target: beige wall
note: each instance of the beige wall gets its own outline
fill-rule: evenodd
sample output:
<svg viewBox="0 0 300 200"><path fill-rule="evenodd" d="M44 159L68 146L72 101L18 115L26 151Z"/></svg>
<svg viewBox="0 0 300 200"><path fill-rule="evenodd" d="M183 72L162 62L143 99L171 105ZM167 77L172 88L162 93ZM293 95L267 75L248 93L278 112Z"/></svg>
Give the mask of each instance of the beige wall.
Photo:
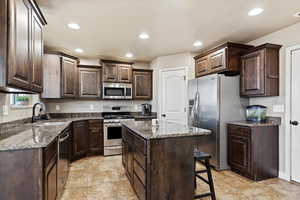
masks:
<svg viewBox="0 0 300 200"><path fill-rule="evenodd" d="M272 116L278 116L282 118L282 124L280 127L280 172L284 174L286 173L286 168L285 164L286 160L285 133L285 128L286 124L284 124L285 117L285 113L279 113L273 112L273 105L285 105L285 78L286 74L285 71L286 65L285 67L286 61L286 49L291 46L300 45L300 23L291 26L283 29L265 36L250 42L249 44L258 45L265 43L273 43L283 45L280 51L280 96L278 97L255 98L251 98L250 101L251 104L257 104L264 105L268 107L268 114Z"/></svg>

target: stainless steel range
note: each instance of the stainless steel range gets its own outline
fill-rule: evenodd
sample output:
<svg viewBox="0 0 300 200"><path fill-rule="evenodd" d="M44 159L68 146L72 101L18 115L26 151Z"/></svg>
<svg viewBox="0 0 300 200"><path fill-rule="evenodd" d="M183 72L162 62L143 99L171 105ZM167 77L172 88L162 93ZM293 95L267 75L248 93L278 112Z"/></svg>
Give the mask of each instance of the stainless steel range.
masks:
<svg viewBox="0 0 300 200"><path fill-rule="evenodd" d="M129 115L131 114L127 112L103 112L102 115L104 119L104 156L117 155L121 154L122 152L122 129L121 122L123 121L134 120L133 116Z"/></svg>

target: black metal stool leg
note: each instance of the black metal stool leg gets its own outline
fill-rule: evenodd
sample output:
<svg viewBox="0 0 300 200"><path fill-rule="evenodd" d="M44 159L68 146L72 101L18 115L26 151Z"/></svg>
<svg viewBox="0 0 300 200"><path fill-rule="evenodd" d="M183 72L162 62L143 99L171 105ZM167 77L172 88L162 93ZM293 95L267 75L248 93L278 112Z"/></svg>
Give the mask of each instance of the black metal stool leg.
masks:
<svg viewBox="0 0 300 200"><path fill-rule="evenodd" d="M212 175L211 171L211 167L209 161L209 159L205 159L205 165L207 169L207 173L209 184L211 195L212 200L216 200L215 192L214 187Z"/></svg>

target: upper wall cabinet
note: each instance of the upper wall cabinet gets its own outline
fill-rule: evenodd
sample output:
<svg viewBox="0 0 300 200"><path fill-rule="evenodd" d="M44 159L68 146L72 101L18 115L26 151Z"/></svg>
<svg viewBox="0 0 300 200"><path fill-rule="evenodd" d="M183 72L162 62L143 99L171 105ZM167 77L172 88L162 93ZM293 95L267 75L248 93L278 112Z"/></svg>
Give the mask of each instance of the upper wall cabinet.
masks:
<svg viewBox="0 0 300 200"><path fill-rule="evenodd" d="M152 81L153 72L152 70L136 69L134 69L133 72L133 99L138 100L151 100L152 98L152 89L153 79Z"/></svg>
<svg viewBox="0 0 300 200"><path fill-rule="evenodd" d="M256 97L279 96L279 51L281 47L280 45L270 44L265 44L254 48L250 50L241 57L241 75L240 92L241 96L248 97Z"/></svg>
<svg viewBox="0 0 300 200"><path fill-rule="evenodd" d="M36 0L1 0L0 5L0 74L0 90L7 92L27 92L32 93L37 92L39 93L43 91L43 70L42 66L43 48L43 27L46 23L45 19L39 9L35 1Z"/></svg>
<svg viewBox="0 0 300 200"><path fill-rule="evenodd" d="M103 63L103 82L113 82L128 83L132 83L132 65L133 63L122 62L107 60L101 60Z"/></svg>
<svg viewBox="0 0 300 200"><path fill-rule="evenodd" d="M78 70L77 66L78 60L77 58L60 52L49 52L44 55L43 63L44 73L44 78L43 83L44 87L44 91L41 96L43 98L74 98L78 96Z"/></svg>
<svg viewBox="0 0 300 200"><path fill-rule="evenodd" d="M79 97L82 98L96 98L100 99L101 97L101 87L100 89L101 83L101 68L100 68L96 66L92 67L93 66L84 66L80 65L79 68Z"/></svg>
<svg viewBox="0 0 300 200"><path fill-rule="evenodd" d="M240 55L248 50L254 46L252 46L247 45L228 42L224 44L203 53L195 57L195 76L197 77L204 76L209 74L218 73L239 73L240 69Z"/></svg>

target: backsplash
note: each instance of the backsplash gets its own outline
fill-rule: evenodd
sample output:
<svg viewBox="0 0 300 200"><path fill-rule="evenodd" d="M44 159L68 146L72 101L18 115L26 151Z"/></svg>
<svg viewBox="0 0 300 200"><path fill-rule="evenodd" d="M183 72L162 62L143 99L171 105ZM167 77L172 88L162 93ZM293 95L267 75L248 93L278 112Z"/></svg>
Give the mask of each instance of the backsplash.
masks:
<svg viewBox="0 0 300 200"><path fill-rule="evenodd" d="M98 112L104 112L106 107L111 106L122 106L126 107L126 110L130 112L140 112L141 110L141 104L145 103L149 103L151 101L117 101L119 100L113 101L108 101L100 100L96 101L82 100L68 100L59 99L55 100L43 100L46 106L46 112L51 113L77 113Z"/></svg>

